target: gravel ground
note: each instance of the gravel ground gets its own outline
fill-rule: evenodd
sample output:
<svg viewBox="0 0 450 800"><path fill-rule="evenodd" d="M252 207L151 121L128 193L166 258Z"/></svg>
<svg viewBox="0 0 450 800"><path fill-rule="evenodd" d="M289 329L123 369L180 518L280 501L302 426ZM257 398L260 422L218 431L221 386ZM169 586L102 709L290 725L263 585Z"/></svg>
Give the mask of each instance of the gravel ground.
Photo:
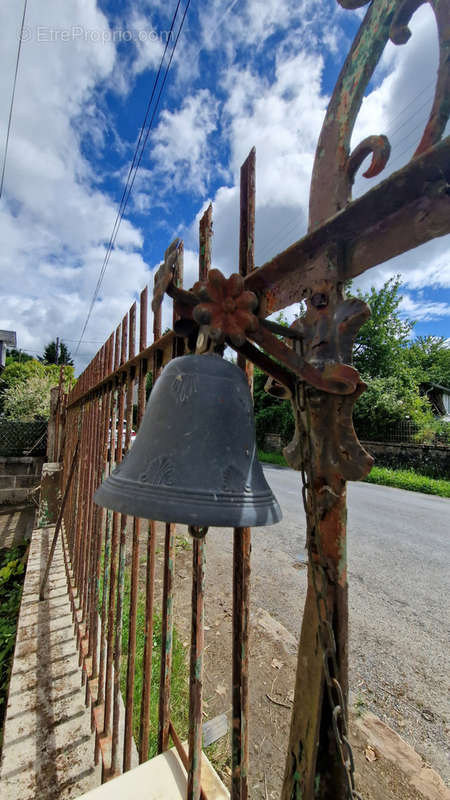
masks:
<svg viewBox="0 0 450 800"><path fill-rule="evenodd" d="M450 778L448 754L448 677L450 673L448 646L448 526L450 500L369 484L351 484L349 490L348 560L349 564L351 713L354 719L370 710L406 740L445 780ZM284 519L279 525L252 530L250 670L250 797L255 800L274 800L280 796L294 687L297 642L301 625L306 588L305 520L299 497L299 475L289 469L267 466L264 471L283 509ZM205 720L230 711L232 575L232 531L211 528L207 536L207 557L205 611ZM359 787L365 800L417 800L426 796L410 786L401 770L381 757L369 765L365 755L367 742L352 722L351 728ZM192 553L186 528L176 526L181 545L177 549L175 573L175 623L185 645L189 645ZM230 775L229 740L219 741L211 756L226 784ZM157 597L162 586L163 525L158 529Z"/></svg>
<svg viewBox="0 0 450 800"><path fill-rule="evenodd" d="M370 709L398 732L446 779L450 781L449 750L449 677L450 673L449 640L450 620L448 600L450 589L449 559L450 553L450 500L376 485L359 483L348 485L348 541L350 628L350 684L357 707ZM306 573L302 563L305 557L305 522L299 499L299 475L289 469L266 467L265 473L283 509L284 519L278 526L253 531L253 570L264 584L265 608L289 630L298 636L301 620L299 593L304 597ZM284 578L280 582L280 568Z"/></svg>

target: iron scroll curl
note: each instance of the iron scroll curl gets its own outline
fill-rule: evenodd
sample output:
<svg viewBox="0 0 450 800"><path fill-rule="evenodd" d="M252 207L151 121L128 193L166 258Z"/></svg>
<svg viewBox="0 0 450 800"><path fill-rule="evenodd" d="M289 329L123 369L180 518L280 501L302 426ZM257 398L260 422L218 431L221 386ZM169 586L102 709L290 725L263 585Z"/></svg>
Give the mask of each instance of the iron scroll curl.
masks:
<svg viewBox="0 0 450 800"><path fill-rule="evenodd" d="M372 151L373 159L364 177L373 177L381 172L389 161L390 146L386 136L369 136L350 154L350 140L366 88L389 40L397 45L405 44L412 34L408 26L415 11L426 2L430 4L436 19L439 44L439 65L434 99L429 118L413 159L440 141L450 114L450 0L374 0L369 5L368 0L337 0L343 8L349 10L370 5L339 76L328 108L319 139L313 170L310 194L309 219L309 231L313 230L345 207L351 199L351 190L356 172L365 157Z"/></svg>

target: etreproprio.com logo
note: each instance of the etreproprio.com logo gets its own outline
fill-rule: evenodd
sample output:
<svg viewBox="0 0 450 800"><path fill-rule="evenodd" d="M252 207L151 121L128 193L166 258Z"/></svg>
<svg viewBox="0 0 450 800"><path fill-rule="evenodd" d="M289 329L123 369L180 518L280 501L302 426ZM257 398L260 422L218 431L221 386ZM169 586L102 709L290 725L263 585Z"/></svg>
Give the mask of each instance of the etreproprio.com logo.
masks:
<svg viewBox="0 0 450 800"><path fill-rule="evenodd" d="M67 28L54 28L50 26L36 26L35 28L25 27L22 32L21 38L22 42L33 42L45 43L82 41L94 43L104 43L111 42L115 43L142 42L167 42L171 35L172 31L158 31L154 29L125 30L119 29L91 29L80 26L74 26Z"/></svg>

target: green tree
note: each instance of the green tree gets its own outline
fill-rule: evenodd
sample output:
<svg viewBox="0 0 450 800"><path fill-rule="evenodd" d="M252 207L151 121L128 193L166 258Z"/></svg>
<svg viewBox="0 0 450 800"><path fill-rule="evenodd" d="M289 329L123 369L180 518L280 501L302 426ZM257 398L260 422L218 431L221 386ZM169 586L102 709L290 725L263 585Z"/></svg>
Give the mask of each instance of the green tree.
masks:
<svg viewBox="0 0 450 800"><path fill-rule="evenodd" d="M14 362L5 367L1 377L1 383L2 391L0 399L4 414L9 418L27 421L40 417L48 418L50 407L50 392L51 388L58 385L60 376L60 367L56 365L46 365L34 359L24 363ZM65 366L64 374L66 391L72 387L75 381L73 366Z"/></svg>
<svg viewBox="0 0 450 800"><path fill-rule="evenodd" d="M257 444L260 449L263 449L265 436L268 432L278 434L282 437L283 444L286 444L293 438L295 426L291 403L289 400L283 400L275 398L264 391L264 387L268 378L264 372L255 366L254 375L254 408L256 432Z"/></svg>
<svg viewBox="0 0 450 800"><path fill-rule="evenodd" d="M6 366L12 363L17 362L22 363L33 360L33 356L32 356L25 352L20 350L14 349L8 349L6 352Z"/></svg>
<svg viewBox="0 0 450 800"><path fill-rule="evenodd" d="M430 336L416 338L410 345L407 352L408 361L411 367L415 372L419 382L429 382L434 383L450 388L450 346L447 340L442 337Z"/></svg>
<svg viewBox="0 0 450 800"><path fill-rule="evenodd" d="M358 292L358 296L367 302L371 310L371 316L361 328L355 342L353 361L363 380L368 384L368 388L355 405L354 414L355 426L360 435L375 438L382 436L386 425L408 419L422 427L430 423L431 411L427 398L420 396L420 383L417 370L412 366L409 354L410 338L415 322L401 319L399 309L402 297L400 291L401 279L397 276L388 280L379 291L372 287L368 293Z"/></svg>
<svg viewBox="0 0 450 800"><path fill-rule="evenodd" d="M365 378L374 377L390 377L400 368L407 365L406 350L415 323L409 320L404 320L400 318L399 308L402 298L400 291L401 284L400 277L396 276L388 280L381 289L377 291L373 286L368 293L357 292L358 296L367 302L371 311L371 315L361 328L356 338L353 356L353 364Z"/></svg>
<svg viewBox="0 0 450 800"><path fill-rule="evenodd" d="M56 340L52 341L45 347L44 352L40 359L43 363L48 364L69 365L73 366L73 360L67 347L63 341L60 341L58 347Z"/></svg>

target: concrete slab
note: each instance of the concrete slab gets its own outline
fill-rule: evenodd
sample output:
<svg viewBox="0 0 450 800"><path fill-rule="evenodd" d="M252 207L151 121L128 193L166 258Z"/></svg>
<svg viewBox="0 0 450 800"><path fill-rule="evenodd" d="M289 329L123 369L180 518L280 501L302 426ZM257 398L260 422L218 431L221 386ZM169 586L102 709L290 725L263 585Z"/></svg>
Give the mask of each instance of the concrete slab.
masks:
<svg viewBox="0 0 450 800"><path fill-rule="evenodd" d="M28 504L8 506L0 504L0 548L11 548L28 541L31 537L36 509Z"/></svg>
<svg viewBox="0 0 450 800"><path fill-rule="evenodd" d="M63 800L76 797L100 784L100 768L94 766L94 740L90 728L90 713L84 703L85 690L81 686L81 678L68 597L61 544L58 542L51 570L46 599L40 603L38 597L40 580L44 570L54 528L33 530L18 626L15 655L10 685L5 725L0 778L0 800Z"/></svg>
<svg viewBox="0 0 450 800"><path fill-rule="evenodd" d="M84 795L79 800L138 800L182 800L186 797L187 779L187 774L175 749L171 750L156 757L123 775ZM203 752L202 757L202 787L209 800L229 800L229 792L223 784ZM184 743L185 749L188 743Z"/></svg>
<svg viewBox="0 0 450 800"><path fill-rule="evenodd" d="M367 744L371 747L377 758L390 762L401 775L404 787L409 786L416 791L419 795L427 800L450 800L450 790L445 785L442 779L423 759L418 753L394 731L371 712L366 712L360 716L353 719L353 726L364 738Z"/></svg>

